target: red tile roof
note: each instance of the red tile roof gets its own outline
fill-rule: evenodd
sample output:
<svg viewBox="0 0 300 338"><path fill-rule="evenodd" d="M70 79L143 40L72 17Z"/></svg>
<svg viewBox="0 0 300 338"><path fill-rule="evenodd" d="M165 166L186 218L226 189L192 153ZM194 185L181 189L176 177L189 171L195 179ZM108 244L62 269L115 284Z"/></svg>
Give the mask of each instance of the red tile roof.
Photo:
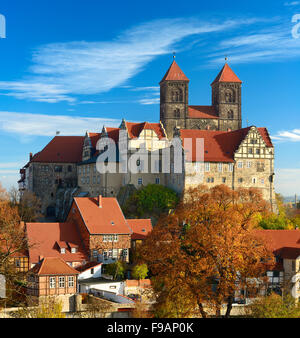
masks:
<svg viewBox="0 0 300 338"><path fill-rule="evenodd" d="M191 118L196 118L213 119L217 119L219 118L214 106L189 106L188 109L188 117Z"/></svg>
<svg viewBox="0 0 300 338"><path fill-rule="evenodd" d="M29 247L29 257L30 263L36 263L40 261L39 257L59 257L68 262L78 262L87 261L88 257L81 242L80 237L77 231L76 225L69 223L26 223L26 229ZM67 242L78 246L78 250L76 253L72 253L67 249L65 254L61 254L56 242L60 243L63 242Z"/></svg>
<svg viewBox="0 0 300 338"><path fill-rule="evenodd" d="M97 266L103 265L103 263L101 263L93 261L94 262L89 262L81 266L77 267L76 268L77 271L82 272L86 271L93 268Z"/></svg>
<svg viewBox="0 0 300 338"><path fill-rule="evenodd" d="M84 138L83 136L55 136L46 146L42 151L34 155L31 162L54 163L77 163L81 161L82 157L82 153Z"/></svg>
<svg viewBox="0 0 300 338"><path fill-rule="evenodd" d="M162 139L166 137L164 133L164 131L160 123L152 123L146 122L140 123L124 122L126 123L126 127L130 138L138 138L140 134L143 130L153 130L157 135L159 139Z"/></svg>
<svg viewBox="0 0 300 338"><path fill-rule="evenodd" d="M286 259L296 259L300 254L300 230L256 230L255 232L259 237L264 239L268 248L273 251L274 254Z"/></svg>
<svg viewBox="0 0 300 338"><path fill-rule="evenodd" d="M222 69L219 73L216 78L212 83L213 84L217 82L233 82L242 83L242 82L236 75L227 63L226 62Z"/></svg>
<svg viewBox="0 0 300 338"><path fill-rule="evenodd" d="M174 59L171 65L165 75L161 81L161 82L166 81L189 81L189 80L185 75L178 65Z"/></svg>
<svg viewBox="0 0 300 338"><path fill-rule="evenodd" d="M237 149L244 138L245 138L251 127L247 127L249 128L245 128L233 131L221 131L201 130L181 129L180 132L183 143L185 150L189 150L187 148L188 143L185 143L185 139L192 139L192 152L187 152L187 161L200 161L196 159L196 139L204 138L204 162L234 162L234 154ZM265 142L268 147L272 147L273 146L267 132L266 128L257 128Z"/></svg>
<svg viewBox="0 0 300 338"><path fill-rule="evenodd" d="M152 226L151 219L127 219L127 221L133 233L132 232L131 239L134 240L142 240L146 238L148 234L152 231Z"/></svg>
<svg viewBox="0 0 300 338"><path fill-rule="evenodd" d="M102 197L102 207L99 207L99 198L79 197L75 197L74 200L78 208L88 230L90 234L131 234L131 230L124 216L122 211L116 198L110 197Z"/></svg>
<svg viewBox="0 0 300 338"><path fill-rule="evenodd" d="M70 266L62 259L58 257L45 257L42 261L35 265L30 271L39 275L75 275L79 274L79 272Z"/></svg>

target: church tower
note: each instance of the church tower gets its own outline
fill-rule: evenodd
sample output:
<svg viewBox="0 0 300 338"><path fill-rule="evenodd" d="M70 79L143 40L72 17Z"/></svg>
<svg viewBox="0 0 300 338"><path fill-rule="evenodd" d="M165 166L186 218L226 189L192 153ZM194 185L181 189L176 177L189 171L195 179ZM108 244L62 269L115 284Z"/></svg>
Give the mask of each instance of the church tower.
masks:
<svg viewBox="0 0 300 338"><path fill-rule="evenodd" d="M218 129L224 131L229 130L234 130L242 128L241 103L241 88L242 82L236 75L226 62L224 66L216 78L211 85L212 87L212 104L218 114L219 118L219 124Z"/></svg>
<svg viewBox="0 0 300 338"><path fill-rule="evenodd" d="M167 134L168 138L172 138L174 131L175 127L186 128L186 120L188 112L188 92L189 80L182 71L176 62L174 57L173 62L163 78L160 83L160 119L163 124Z"/></svg>

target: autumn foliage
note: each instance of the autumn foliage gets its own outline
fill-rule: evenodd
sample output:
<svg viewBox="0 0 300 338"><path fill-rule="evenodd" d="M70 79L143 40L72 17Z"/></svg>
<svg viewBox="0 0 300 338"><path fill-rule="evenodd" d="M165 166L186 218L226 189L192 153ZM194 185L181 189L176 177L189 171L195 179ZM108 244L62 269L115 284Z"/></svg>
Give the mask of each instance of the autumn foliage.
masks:
<svg viewBox="0 0 300 338"><path fill-rule="evenodd" d="M235 293L241 290L247 289L248 295L257 292L260 286L264 284L265 264L273 265L273 255L267 249L262 241L255 236L252 230L257 224L257 213L264 213L269 208L257 189L241 189L234 191L223 185L209 189L205 186L200 186L185 192L185 197L173 213L161 219L148 238L141 250L142 261L147 264L152 275L153 286L158 300L154 306L154 311L158 317L206 317L210 315L221 316L221 308L225 304L225 317L229 316L231 311Z"/></svg>

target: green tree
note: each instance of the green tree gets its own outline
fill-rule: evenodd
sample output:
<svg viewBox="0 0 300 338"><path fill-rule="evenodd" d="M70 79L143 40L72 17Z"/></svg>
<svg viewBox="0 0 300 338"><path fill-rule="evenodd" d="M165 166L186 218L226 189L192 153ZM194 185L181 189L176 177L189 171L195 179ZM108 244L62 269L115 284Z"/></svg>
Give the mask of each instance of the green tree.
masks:
<svg viewBox="0 0 300 338"><path fill-rule="evenodd" d="M259 227L264 228L262 229L279 230L290 229L294 229L295 227L294 223L289 216L288 216L286 207L285 207L283 198L280 194L276 194L276 202L278 210L278 213L271 213L271 212L259 215L258 217L259 223Z"/></svg>
<svg viewBox="0 0 300 338"><path fill-rule="evenodd" d="M126 216L140 217L144 215L152 215L158 217L163 213L175 208L179 200L176 192L168 188L161 185L154 184L150 184L140 189L131 195L126 202L124 208L124 212Z"/></svg>
<svg viewBox="0 0 300 338"><path fill-rule="evenodd" d="M296 303L294 298L289 294L288 294L283 297L273 293L269 296L263 297L257 300L253 303L247 307L247 316L255 318L300 318L300 303Z"/></svg>
<svg viewBox="0 0 300 338"><path fill-rule="evenodd" d="M118 278L123 279L125 274L126 268L125 263L124 263L120 261L116 261L116 262L111 264L107 264L105 267L105 273L110 275L113 276L113 279L117 279Z"/></svg>
<svg viewBox="0 0 300 338"><path fill-rule="evenodd" d="M146 264L139 264L134 267L132 273L132 277L139 280L144 279L147 277L148 273L148 268Z"/></svg>

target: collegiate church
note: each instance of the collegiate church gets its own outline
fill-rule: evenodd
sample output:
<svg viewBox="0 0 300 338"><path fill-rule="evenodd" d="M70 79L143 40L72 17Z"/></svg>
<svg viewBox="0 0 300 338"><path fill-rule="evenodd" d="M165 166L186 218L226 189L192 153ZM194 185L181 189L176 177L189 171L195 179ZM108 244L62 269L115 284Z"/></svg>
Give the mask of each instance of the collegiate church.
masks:
<svg viewBox="0 0 300 338"><path fill-rule="evenodd" d="M242 127L241 106L241 86L242 82L235 74L226 62L222 69L211 85L212 89L212 106L189 106L189 80L180 68L174 59L170 67L160 83L160 119L166 130L168 137L172 135L175 127L186 129L220 130L225 131L240 129Z"/></svg>
<svg viewBox="0 0 300 338"><path fill-rule="evenodd" d="M21 193L28 191L34 192L42 201L42 212L63 221L75 196L95 197L101 195L106 197L113 196L117 197L121 205L132 191L148 184L160 184L171 188L180 194L187 188L205 184L211 187L222 183L233 189L254 187L260 189L265 200L269 202L272 209L276 210L274 183L274 147L266 127L251 126L242 129L241 102L241 81L226 62L212 84L212 104L208 106L189 106L189 80L177 64L175 58L160 83L160 121L156 123L150 122L127 122L124 118L118 128L107 128L103 126L102 131L97 133L88 132L84 135L74 136L55 136L40 152L30 155L29 162L20 170L21 178L18 183ZM156 161L136 159L138 169L135 173L119 170L124 165L118 156L113 161L117 169L116 173L99 173L96 164L102 149L97 148L98 140L112 139L118 147L120 140L125 136L128 147L128 158L145 148L150 159L154 155L158 156ZM161 150L170 146L169 142L175 135L179 137L183 149L186 150L186 141L195 143L201 138L204 143L204 157L200 162L194 151L194 146L185 159L182 173L176 173L171 159L169 174L162 170ZM203 169L199 175L196 170L199 166Z"/></svg>

